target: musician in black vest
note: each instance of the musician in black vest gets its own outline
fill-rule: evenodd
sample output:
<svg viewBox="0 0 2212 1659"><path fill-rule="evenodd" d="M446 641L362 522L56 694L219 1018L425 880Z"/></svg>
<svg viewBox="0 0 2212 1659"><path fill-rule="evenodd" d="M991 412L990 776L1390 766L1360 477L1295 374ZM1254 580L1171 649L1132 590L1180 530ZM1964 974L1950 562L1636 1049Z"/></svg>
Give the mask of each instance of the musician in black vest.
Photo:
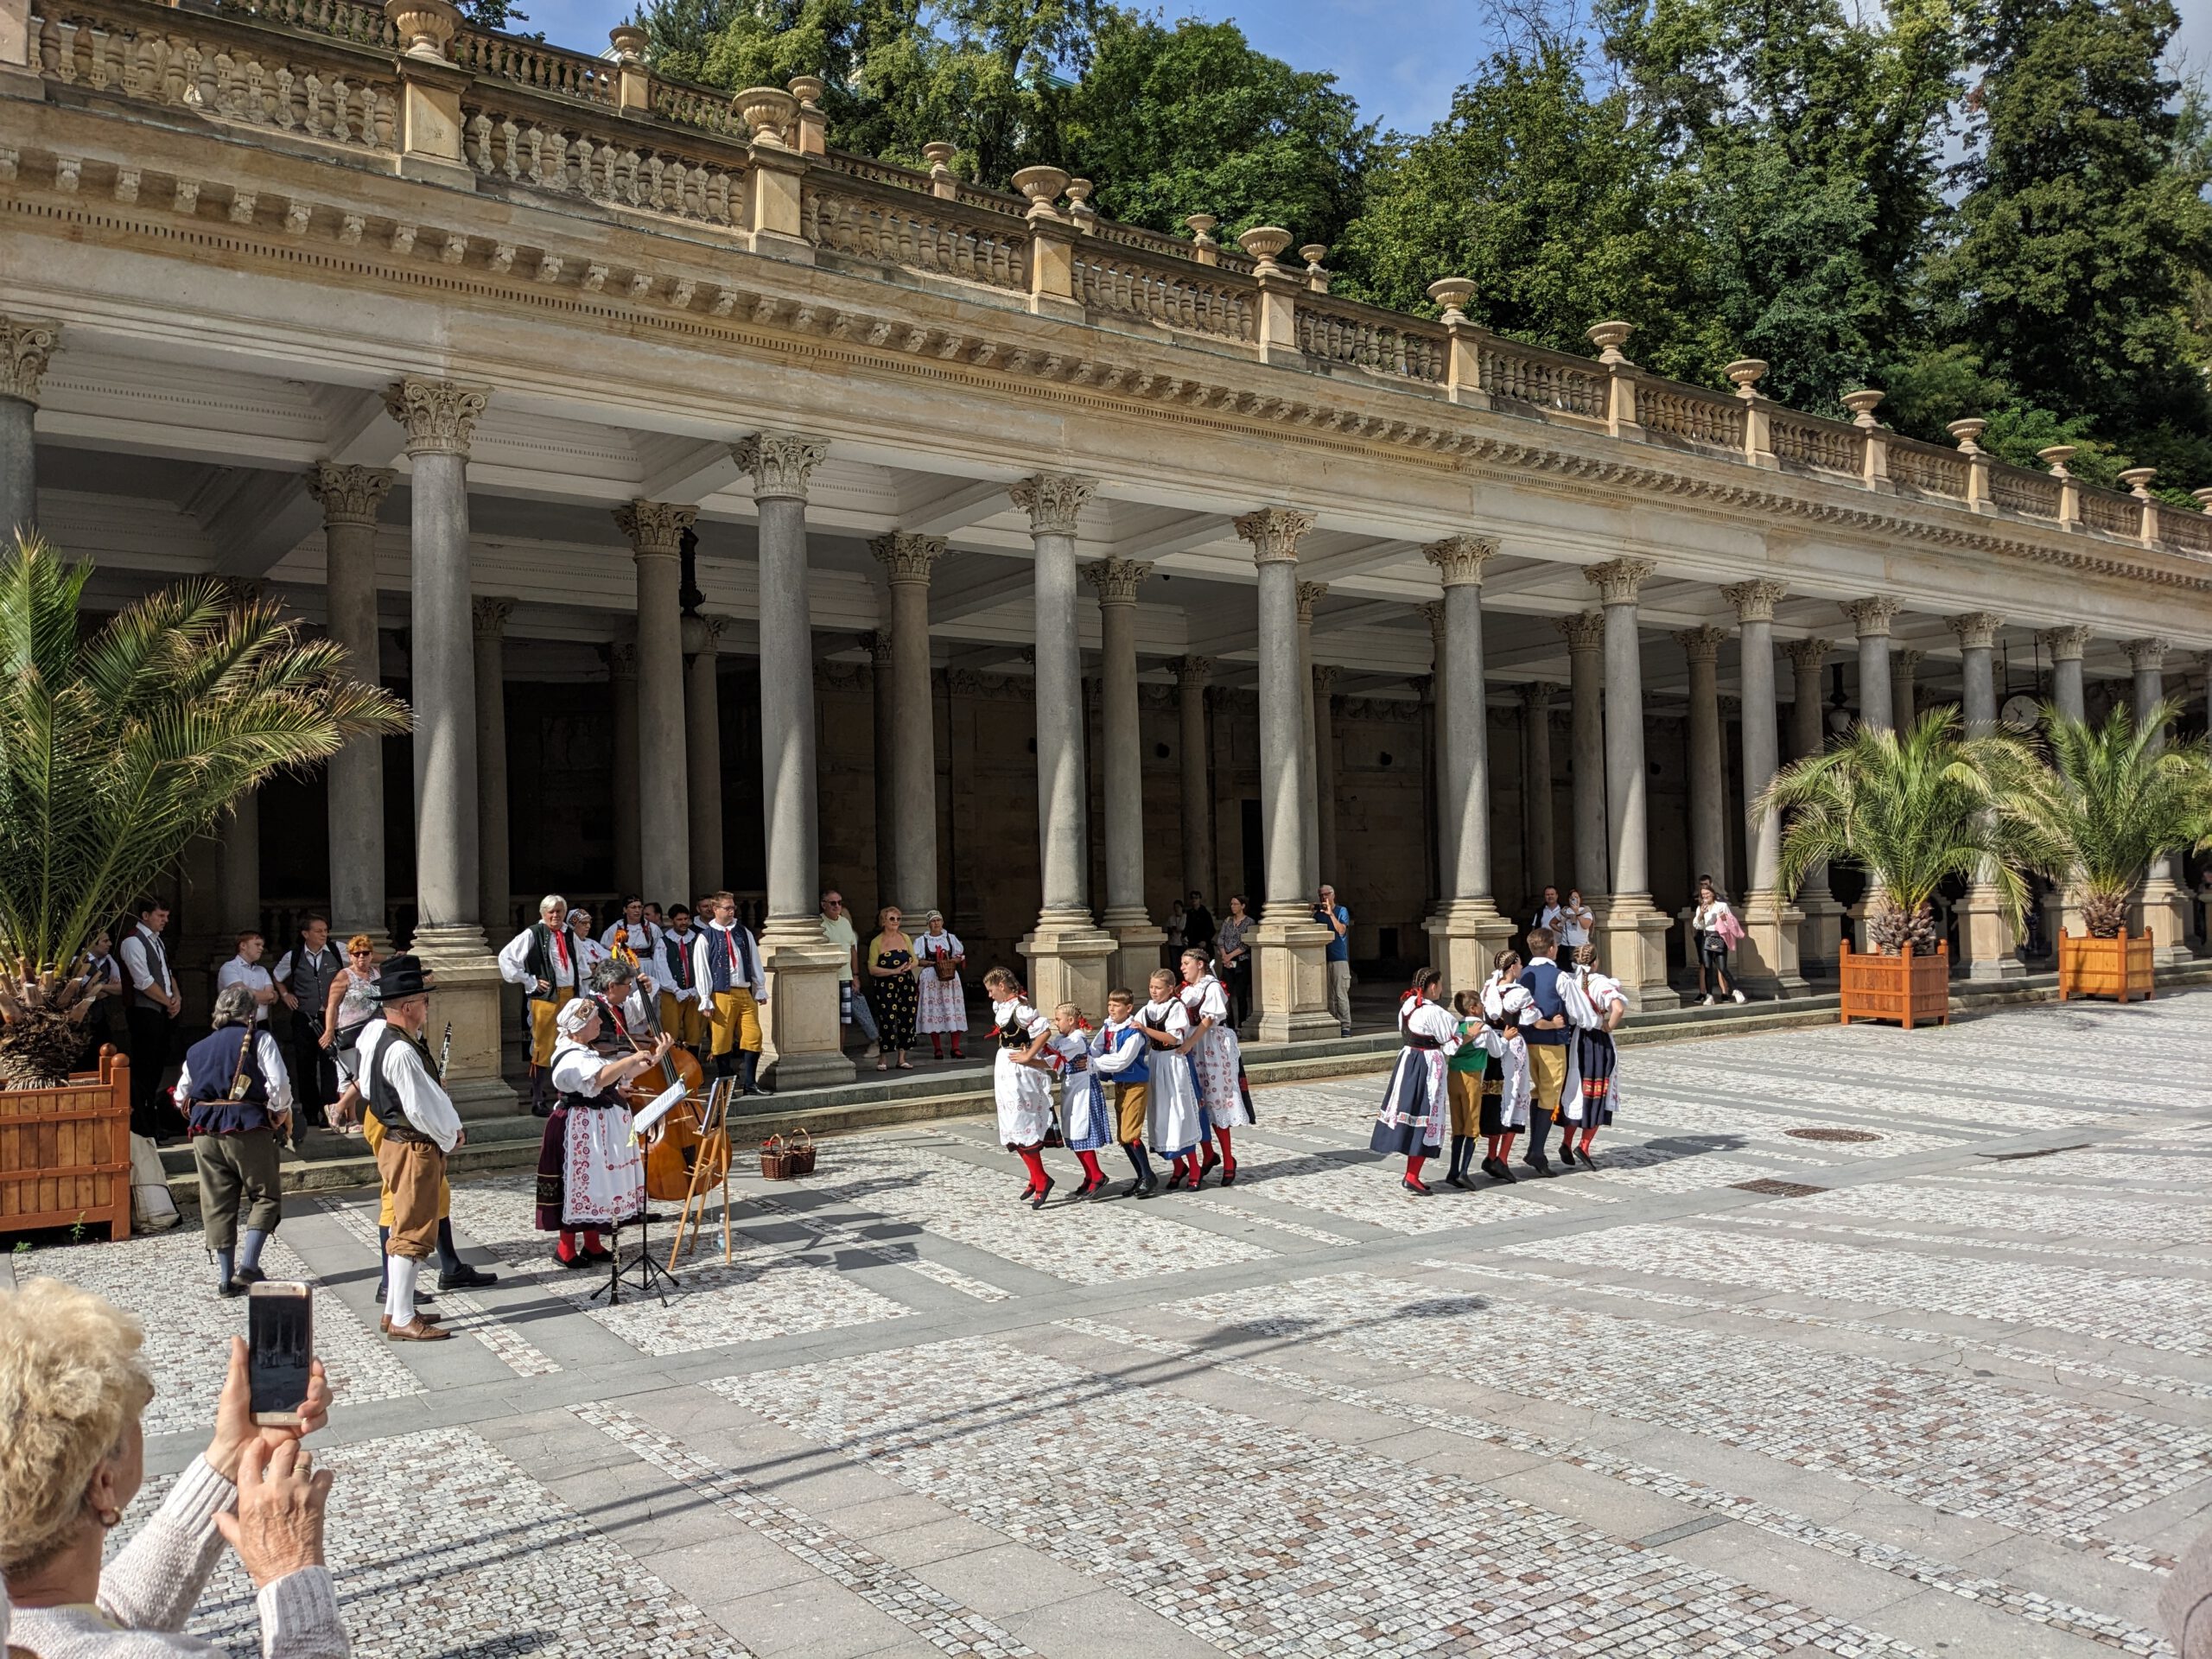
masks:
<svg viewBox="0 0 2212 1659"><path fill-rule="evenodd" d="M330 939L330 921L312 912L302 921L298 941L275 966L274 977L280 1000L295 1014L292 1056L302 1120L320 1126L327 1123L327 1108L336 1096L335 1062L325 1042L324 1021L330 986L347 962Z"/></svg>
<svg viewBox="0 0 2212 1659"><path fill-rule="evenodd" d="M663 1027L696 1053L702 1052L709 1041L709 1028L697 987L693 954L695 938L690 909L679 902L670 910L668 924L661 934L660 971L657 976Z"/></svg>
<svg viewBox="0 0 2212 1659"><path fill-rule="evenodd" d="M232 1298L265 1277L258 1263L263 1247L282 1218L279 1140L289 1128L294 1104L291 1084L277 1040L257 1021L260 1006L250 988L232 984L217 994L211 1033L189 1048L173 1095L186 1116L199 1184L206 1243L216 1259L220 1294ZM238 1233L242 1206L246 1224L242 1244Z"/></svg>
<svg viewBox="0 0 2212 1659"><path fill-rule="evenodd" d="M127 982L126 1018L130 1065L130 1132L155 1140L183 1133L183 1120L160 1090L161 1077L168 1063L171 1030L181 1004L162 936L170 916L166 903L147 899L137 906L137 918L122 939L118 955Z"/></svg>
<svg viewBox="0 0 2212 1659"><path fill-rule="evenodd" d="M499 961L503 979L524 988L530 1036L530 1073L532 1113L543 1118L550 1110L547 1071L556 1040L556 1017L562 1006L581 990L583 983L578 941L567 925L569 908L563 896L550 893L541 900L538 920L526 927L499 951Z"/></svg>

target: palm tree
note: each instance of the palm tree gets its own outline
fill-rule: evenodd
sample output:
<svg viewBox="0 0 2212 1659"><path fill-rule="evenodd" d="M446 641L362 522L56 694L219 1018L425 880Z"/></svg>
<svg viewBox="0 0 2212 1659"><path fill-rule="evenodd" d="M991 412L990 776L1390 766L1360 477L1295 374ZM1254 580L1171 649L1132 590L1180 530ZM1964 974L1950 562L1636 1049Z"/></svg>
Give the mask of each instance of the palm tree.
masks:
<svg viewBox="0 0 2212 1659"><path fill-rule="evenodd" d="M239 603L217 582L194 579L129 606L86 638L79 606L92 566L66 560L33 536L0 554L0 1086L37 1086L66 1077L92 998L86 947L108 920L174 864L188 841L272 772L324 760L353 738L407 729L407 709L378 686L348 678L341 648L308 639L270 603Z"/></svg>
<svg viewBox="0 0 2212 1659"><path fill-rule="evenodd" d="M1787 816L1781 847L1780 877L1784 890L1793 895L1813 867L1825 861L1849 863L1866 872L1876 901L1868 925L1868 941L1884 954L1897 954L1909 942L1917 954L1933 952L1938 942L1931 901L1942 882L1955 876L1989 880L2017 926L2029 899L2024 869L2041 868L2049 847L2032 810L2040 769L2027 746L2008 734L1962 734L1955 707L1929 710L1906 733L1859 723L1837 747L1784 767L1761 797L1754 810L1778 810Z"/></svg>
<svg viewBox="0 0 2212 1659"><path fill-rule="evenodd" d="M2159 747L2160 734L2180 713L2177 702L2159 702L2139 727L2126 705L2116 706L2100 728L2068 717L2049 704L2044 709L2044 740L2050 765L2049 785L2036 798L2037 826L2056 855L2040 867L2054 880L2079 887L2085 928L2092 938L2115 938L2126 922L2131 898L2156 858L2176 850L2212 844L2212 748L2204 739Z"/></svg>

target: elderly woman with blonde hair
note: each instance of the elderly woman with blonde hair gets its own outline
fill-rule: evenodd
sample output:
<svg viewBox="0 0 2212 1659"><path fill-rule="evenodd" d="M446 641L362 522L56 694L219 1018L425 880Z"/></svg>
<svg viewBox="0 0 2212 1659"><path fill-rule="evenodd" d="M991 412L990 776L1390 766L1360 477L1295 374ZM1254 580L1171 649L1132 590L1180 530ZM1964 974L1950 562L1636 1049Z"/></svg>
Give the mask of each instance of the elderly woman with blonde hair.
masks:
<svg viewBox="0 0 2212 1659"><path fill-rule="evenodd" d="M130 1543L102 1567L107 1536L138 1494L144 1478L143 1413L155 1390L139 1350L143 1335L136 1320L95 1294L41 1277L0 1298L0 1571L13 1611L10 1640L43 1659L172 1659L173 1656L220 1656L222 1649L181 1633L226 1543L234 1549L256 1588L263 1659L341 1659L349 1651L321 1546L330 1474L315 1471L300 1439L326 1420L330 1393L318 1362L296 1428L257 1427L252 1418L245 1343L233 1338L212 1439Z"/></svg>

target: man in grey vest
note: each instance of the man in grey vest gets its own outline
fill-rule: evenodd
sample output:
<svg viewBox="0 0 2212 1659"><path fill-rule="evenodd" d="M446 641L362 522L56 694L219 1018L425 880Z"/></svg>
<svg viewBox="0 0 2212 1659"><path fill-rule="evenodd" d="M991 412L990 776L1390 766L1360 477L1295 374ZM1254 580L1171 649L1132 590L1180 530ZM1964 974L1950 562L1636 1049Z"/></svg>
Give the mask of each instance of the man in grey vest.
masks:
<svg viewBox="0 0 2212 1659"><path fill-rule="evenodd" d="M335 1097L335 1064L330 1052L323 1046L324 1022L330 987L346 959L330 940L330 923L324 916L311 912L302 920L297 944L277 963L273 973L280 1000L295 1014L292 1039L294 1082L301 1109L299 1116L319 1127L327 1125L327 1108Z"/></svg>
<svg viewBox="0 0 2212 1659"><path fill-rule="evenodd" d="M118 954L126 982L126 1017L130 1070L130 1131L153 1140L183 1135L184 1117L160 1090L161 1078L168 1063L172 1029L181 1004L162 936L169 918L169 908L161 900L147 899L137 906L137 918L121 943Z"/></svg>

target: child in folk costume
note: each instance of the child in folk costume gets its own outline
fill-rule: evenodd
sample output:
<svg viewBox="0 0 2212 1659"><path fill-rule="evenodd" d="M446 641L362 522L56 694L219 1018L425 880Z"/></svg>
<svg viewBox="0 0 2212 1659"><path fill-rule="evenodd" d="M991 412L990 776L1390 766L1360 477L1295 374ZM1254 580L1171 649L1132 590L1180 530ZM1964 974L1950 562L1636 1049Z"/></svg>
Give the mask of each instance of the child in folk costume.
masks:
<svg viewBox="0 0 2212 1659"><path fill-rule="evenodd" d="M673 1039L664 1032L652 1048L606 1059L590 1046L601 1033L601 1001L582 996L567 1003L557 1016L558 1040L551 1070L558 1102L544 1128L537 1173L535 1222L537 1230L559 1235L554 1259L572 1270L610 1259L601 1245L600 1228L618 1228L638 1219L646 1206L642 1156L632 1135L632 1116L620 1086L666 1055Z"/></svg>
<svg viewBox="0 0 2212 1659"><path fill-rule="evenodd" d="M1580 1124L1579 1144L1571 1134L1562 1137L1561 1157L1595 1168L1589 1150L1599 1128L1612 1123L1618 1098L1617 1049L1613 1034L1628 1013L1624 992L1619 982L1594 968L1594 948L1585 944L1576 949L1574 975L1562 987L1574 1026L1570 1056L1568 1114Z"/></svg>
<svg viewBox="0 0 2212 1659"><path fill-rule="evenodd" d="M1403 1155L1407 1160L1402 1185L1415 1196L1428 1196L1433 1191L1419 1179L1426 1160L1440 1153L1449 1116L1446 1062L1459 1046L1459 1028L1451 1012L1439 1003L1442 976L1435 969L1423 969L1400 1001L1398 1024L1404 1046L1391 1077L1370 1141L1370 1149L1379 1154Z"/></svg>
<svg viewBox="0 0 2212 1659"><path fill-rule="evenodd" d="M1084 1179L1073 1197L1088 1199L1103 1189L1107 1179L1097 1160L1097 1151L1113 1139L1113 1126L1096 1077L1090 1069L1093 1056L1092 1033L1077 1005L1069 1002L1059 1004L1052 1016L1055 1033L1046 1039L1046 1051L1062 1076L1063 1089L1061 1112L1067 1148L1075 1152L1084 1171Z"/></svg>
<svg viewBox="0 0 2212 1659"><path fill-rule="evenodd" d="M1202 1143L1205 1154L1198 1180L1219 1164L1223 1187L1234 1184L1238 1171L1231 1139L1232 1129L1253 1120L1244 1090L1239 1040L1230 1022L1227 990L1210 970L1208 951L1193 948L1182 952L1180 998L1193 1030L1185 1049L1205 1115L1204 1127L1212 1137Z"/></svg>
<svg viewBox="0 0 2212 1659"><path fill-rule="evenodd" d="M1451 1137L1451 1161L1446 1181L1456 1188L1467 1189L1473 1185L1468 1176L1480 1128L1484 1078L1493 1047L1503 1047L1503 1039L1484 1022L1479 992L1462 989L1452 1000L1459 1040L1458 1048L1447 1057L1446 1077Z"/></svg>
<svg viewBox="0 0 2212 1659"><path fill-rule="evenodd" d="M1522 963L1517 951L1501 950L1494 958L1494 971L1484 986L1479 999L1483 1021L1497 1043L1489 1052L1483 1086L1479 1127L1489 1148L1480 1167L1495 1180L1516 1181L1508 1164L1516 1135L1529 1126L1532 1087L1527 1046L1522 1028L1539 1017L1532 996L1518 982Z"/></svg>
<svg viewBox="0 0 2212 1659"><path fill-rule="evenodd" d="M994 1076L999 1137L1006 1147L1021 1158L1030 1176L1021 1197L1034 1209L1042 1207L1054 1184L1043 1162L1041 1151L1054 1126L1050 1073L1038 1058L1052 1031L1052 1022L1027 1001L1014 976L1006 969L994 969L984 977L985 988L992 999L993 1019L998 1046Z"/></svg>
<svg viewBox="0 0 2212 1659"><path fill-rule="evenodd" d="M1150 1046L1147 1098L1148 1136L1152 1149L1170 1159L1172 1172L1166 1186L1172 1191L1186 1182L1195 1192L1202 1179L1199 1150L1207 1141L1206 1117L1185 1050L1192 1035L1192 1021L1177 990L1177 975L1163 968L1149 976L1150 1001L1136 1012L1135 1021Z"/></svg>
<svg viewBox="0 0 2212 1659"><path fill-rule="evenodd" d="M1107 1022L1092 1043L1091 1076L1116 1083L1114 1106L1115 1133L1131 1164L1135 1177L1123 1196L1147 1199L1157 1191L1157 1180L1147 1152L1150 1044L1135 1021L1136 1000L1130 989L1116 988L1109 992L1107 1003Z"/></svg>

